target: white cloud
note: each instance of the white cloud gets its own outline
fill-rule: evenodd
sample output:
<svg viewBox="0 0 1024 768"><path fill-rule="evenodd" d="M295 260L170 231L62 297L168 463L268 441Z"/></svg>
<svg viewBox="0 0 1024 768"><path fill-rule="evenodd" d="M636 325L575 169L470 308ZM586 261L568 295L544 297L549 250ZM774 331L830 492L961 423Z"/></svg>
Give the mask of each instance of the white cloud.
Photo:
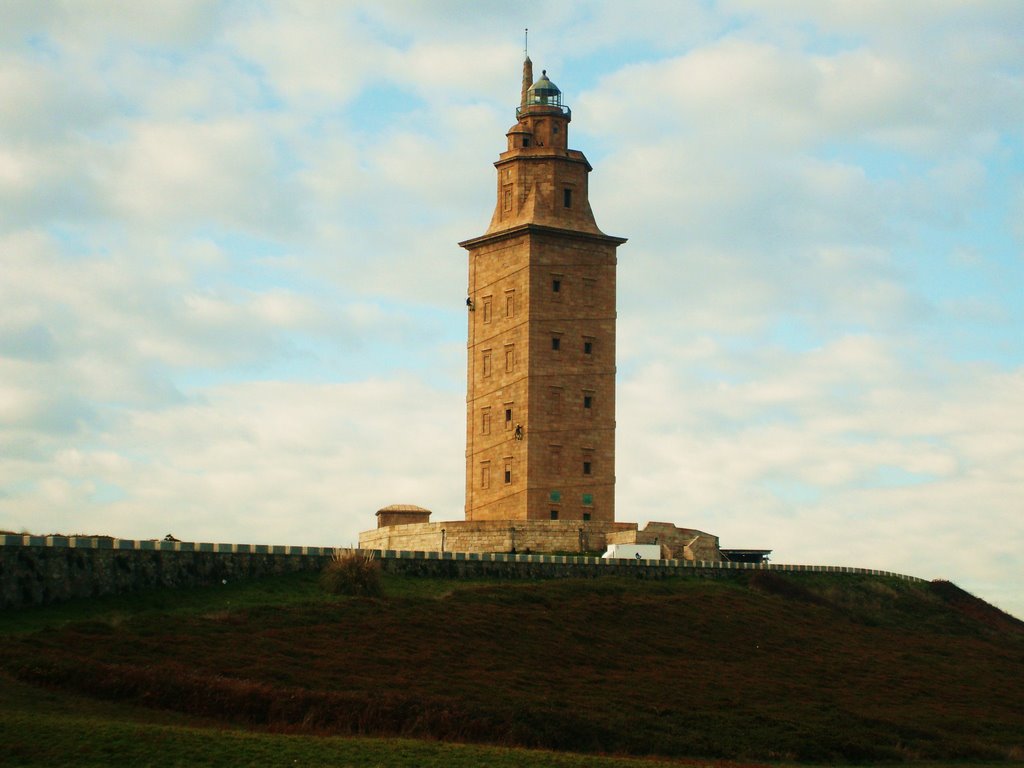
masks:
<svg viewBox="0 0 1024 768"><path fill-rule="evenodd" d="M393 54L391 47L367 32L359 22L357 9L341 4L286 3L269 10L253 13L227 31L227 41L259 68L278 96L299 109L335 110L341 107L365 89L373 87L379 70L386 69Z"/></svg>
<svg viewBox="0 0 1024 768"><path fill-rule="evenodd" d="M943 382L901 360L899 349L866 338L851 339L811 353L774 355L785 358L769 362L764 355L746 359L737 385L701 380L690 371L737 365L723 350L704 347L705 359L688 354L685 368L671 368L671 361L640 370L619 384L619 512L691 524L719 534L725 546L760 546L776 548L778 561L833 562L970 581L998 568L993 562L977 568L980 541L1005 542L1021 535L1020 511L1014 490L1024 478L1024 417L1017 406L1024 397L1024 375L981 368L946 369ZM1003 590L1004 605L1009 605L1010 593Z"/></svg>
<svg viewBox="0 0 1024 768"><path fill-rule="evenodd" d="M104 173L109 175L102 187L117 215L162 221L187 218L191 221L242 225L256 229L267 223L292 219L287 177L274 176L277 169L272 137L261 131L252 121L235 119L212 122L134 123L115 153L111 152Z"/></svg>
<svg viewBox="0 0 1024 768"><path fill-rule="evenodd" d="M249 383L205 390L202 400L131 415L116 433L98 437L98 446L58 451L51 462L27 463L17 468L17 480L32 486L16 501L0 498L0 511L7 526L66 530L116 527L115 534L127 537L157 537L170 530L181 538L209 540L237 540L346 544L356 541L358 531L370 526L375 510L390 503L409 502L433 507L441 517L455 517L462 509L461 431L440 430L437 425L462 418L461 397L437 392L417 381L370 381L351 384Z"/></svg>

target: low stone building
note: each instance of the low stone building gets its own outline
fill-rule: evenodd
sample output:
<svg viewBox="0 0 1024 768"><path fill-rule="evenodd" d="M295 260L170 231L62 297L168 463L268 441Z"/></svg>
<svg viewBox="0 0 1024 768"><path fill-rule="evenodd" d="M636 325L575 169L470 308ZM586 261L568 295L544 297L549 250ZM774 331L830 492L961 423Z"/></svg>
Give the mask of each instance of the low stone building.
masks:
<svg viewBox="0 0 1024 768"><path fill-rule="evenodd" d="M393 523L359 534L360 549L401 550L443 552L585 553L601 552L614 543L656 544L661 546L662 558L695 561L721 561L717 537L694 529L679 528L670 523L648 523L641 531L636 523L592 521L462 521ZM378 520L384 518L380 510Z"/></svg>
<svg viewBox="0 0 1024 768"><path fill-rule="evenodd" d="M378 529L396 525L403 525L429 523L431 511L415 505L403 504L393 504L380 509L376 513Z"/></svg>
<svg viewBox="0 0 1024 768"><path fill-rule="evenodd" d="M662 559L672 559L694 561L721 561L718 537L698 530L678 527L671 523L659 522L650 522L641 530L626 531L609 534L607 544L642 544L661 545Z"/></svg>

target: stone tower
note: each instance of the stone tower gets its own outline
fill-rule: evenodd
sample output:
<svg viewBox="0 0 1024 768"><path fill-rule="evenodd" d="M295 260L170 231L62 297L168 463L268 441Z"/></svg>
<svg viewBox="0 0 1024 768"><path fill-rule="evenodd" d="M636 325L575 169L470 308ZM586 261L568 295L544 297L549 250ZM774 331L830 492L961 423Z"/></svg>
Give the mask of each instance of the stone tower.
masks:
<svg viewBox="0 0 1024 768"><path fill-rule="evenodd" d="M507 133L507 148L497 159L496 205L487 233L460 243L469 254L466 520L573 520L614 521L616 250L626 239L606 235L597 227L588 198L588 175L592 168L581 152L567 148L571 110L562 103L561 92L544 74L533 83L532 64L526 57L516 124Z"/></svg>

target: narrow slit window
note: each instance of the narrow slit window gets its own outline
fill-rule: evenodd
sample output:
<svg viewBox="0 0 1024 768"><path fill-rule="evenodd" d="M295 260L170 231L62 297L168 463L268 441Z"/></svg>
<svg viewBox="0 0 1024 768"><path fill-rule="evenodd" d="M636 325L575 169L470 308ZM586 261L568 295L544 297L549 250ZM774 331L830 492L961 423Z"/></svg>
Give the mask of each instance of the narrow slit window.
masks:
<svg viewBox="0 0 1024 768"><path fill-rule="evenodd" d="M557 520L559 519L559 515L558 510L550 510L550 519L553 520Z"/></svg>
<svg viewBox="0 0 1024 768"><path fill-rule="evenodd" d="M565 208L572 208L572 189L566 187L563 191L563 204Z"/></svg>
<svg viewBox="0 0 1024 768"><path fill-rule="evenodd" d="M491 407L482 408L481 421L481 433L489 436L491 428Z"/></svg>
<svg viewBox="0 0 1024 768"><path fill-rule="evenodd" d="M554 335L551 340L551 347L553 351L560 351L560 337Z"/></svg>
<svg viewBox="0 0 1024 768"><path fill-rule="evenodd" d="M485 350L482 354L482 375L488 378L491 374L491 350Z"/></svg>
<svg viewBox="0 0 1024 768"><path fill-rule="evenodd" d="M512 483L512 460L509 458L507 458L504 463L504 483L507 485Z"/></svg>
<svg viewBox="0 0 1024 768"><path fill-rule="evenodd" d="M583 460L583 473L586 477L592 475L592 462L588 460Z"/></svg>
<svg viewBox="0 0 1024 768"><path fill-rule="evenodd" d="M506 406L505 411L505 429L507 430L512 428L512 406Z"/></svg>

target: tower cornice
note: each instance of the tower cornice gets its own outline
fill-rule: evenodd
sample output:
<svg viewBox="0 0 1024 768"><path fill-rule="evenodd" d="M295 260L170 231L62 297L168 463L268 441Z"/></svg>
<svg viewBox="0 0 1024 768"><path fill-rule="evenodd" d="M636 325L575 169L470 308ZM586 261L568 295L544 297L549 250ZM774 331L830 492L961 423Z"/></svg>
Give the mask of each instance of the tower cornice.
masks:
<svg viewBox="0 0 1024 768"><path fill-rule="evenodd" d="M498 160L494 162L494 167L499 168L519 160L527 162L534 162L547 161L553 158L566 162L577 163L585 166L587 173L593 170L591 165L583 153L578 150L554 148L543 147L517 148L501 153Z"/></svg>
<svg viewBox="0 0 1024 768"><path fill-rule="evenodd" d="M514 238L523 234L550 234L607 243L617 246L627 242L627 238L565 228L528 223L515 226L507 229L489 233L459 242L459 246L468 249L476 248L482 245L507 239Z"/></svg>

